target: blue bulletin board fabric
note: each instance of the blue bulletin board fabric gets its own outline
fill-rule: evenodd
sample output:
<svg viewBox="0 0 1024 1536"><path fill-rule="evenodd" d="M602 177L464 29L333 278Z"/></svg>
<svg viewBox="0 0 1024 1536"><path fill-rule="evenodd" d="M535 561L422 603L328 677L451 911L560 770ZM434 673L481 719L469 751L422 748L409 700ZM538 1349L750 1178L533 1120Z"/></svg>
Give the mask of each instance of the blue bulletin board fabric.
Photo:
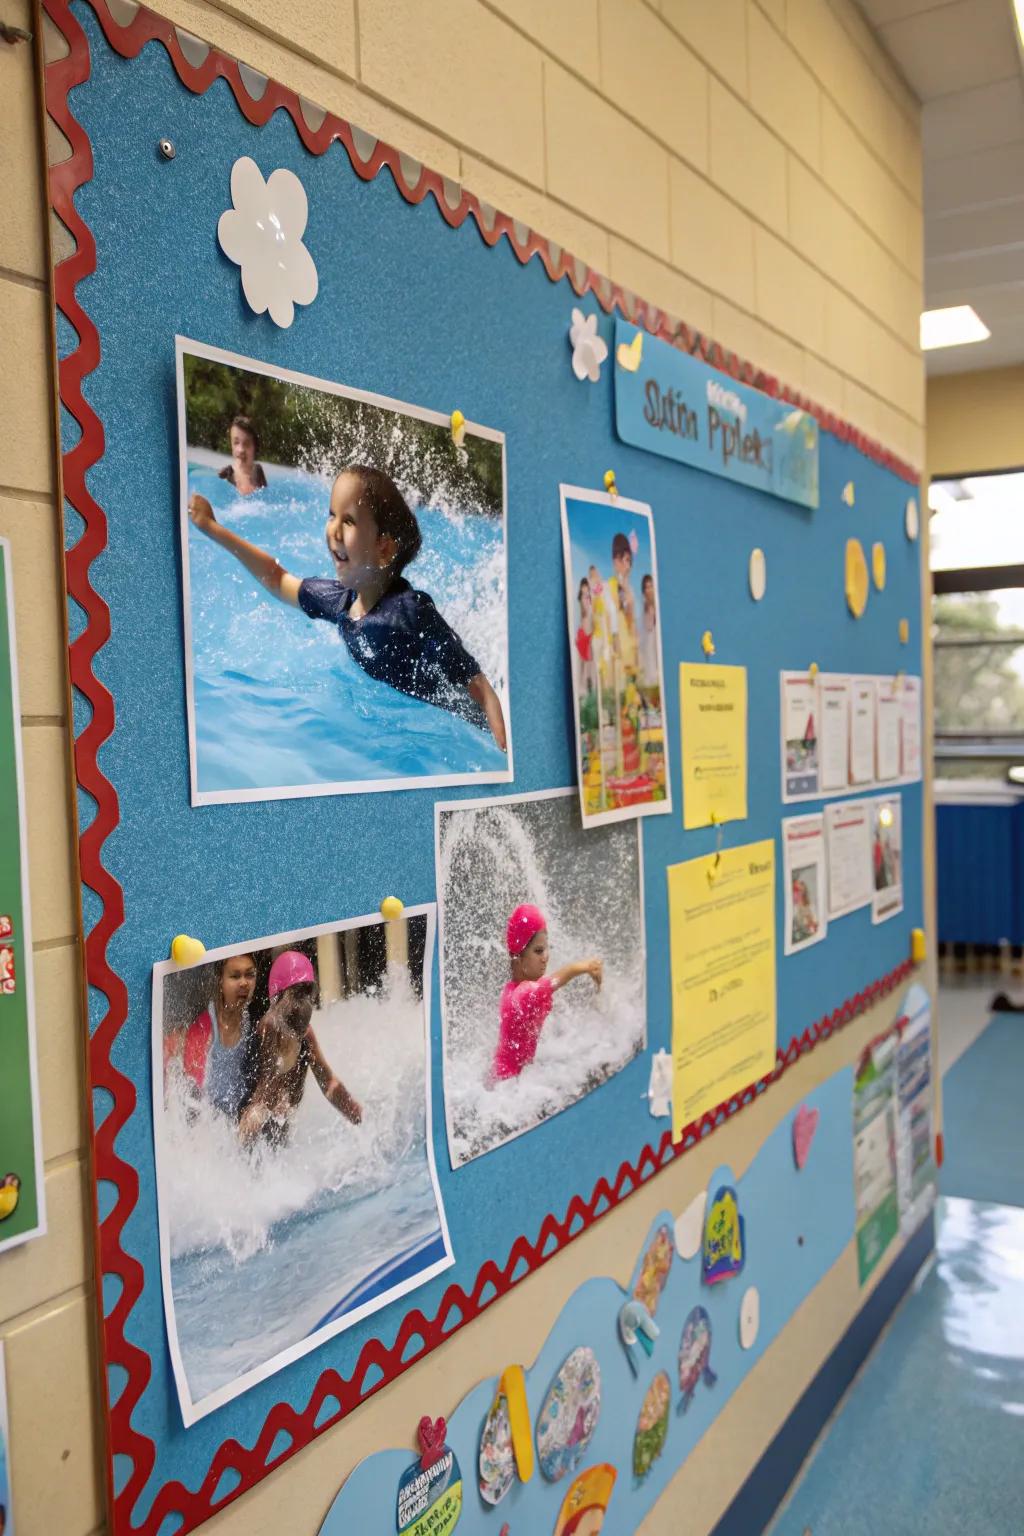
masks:
<svg viewBox="0 0 1024 1536"><path fill-rule="evenodd" d="M712 628L718 660L749 667L750 817L728 840L749 842L779 835L779 670L817 663L825 670L881 674L920 670L920 643L898 644L898 619L919 614L919 547L902 534L909 471L822 416L819 511L811 512L617 442L610 370L594 385L573 378L567 334L574 305L598 314L601 334L612 343L614 304L690 346L707 345L506 220L492 242L498 216L417 168L139 9L44 0L71 51L47 66L47 107L72 143L72 158L51 171L52 204L79 244L56 274L75 734L77 749L99 1226L115 1535L170 1536L194 1527L463 1320L445 1306L448 1285L461 1286L471 1316L671 1156L644 1099L650 1064L644 1055L563 1114L454 1173L446 1164L437 976L433 988L433 1135L457 1268L347 1332L185 1432L171 1380L161 1303L150 1096L150 972L176 932L189 930L211 947L372 911L393 890L410 904L434 900L433 791L208 807L190 807L178 528L174 334L183 333L246 356L489 424L506 433L509 524L510 689L516 748L515 793L573 785L574 761L558 484L598 485L611 465L623 494L651 504L657 528L666 678L682 660L701 660L700 634ZM306 243L319 269L320 296L286 331L246 309L237 272L215 243L235 158L296 172L310 200ZM922 923L922 787L903 787L905 911L879 929L866 908L833 924L827 941L779 965L780 1046L784 1048L880 979L903 975L911 928ZM649 1049L669 1048L671 1018L666 865L713 850L714 832L686 832L677 812L643 824ZM887 544L888 581L858 624L844 604L844 549L850 535ZM747 562L754 545L767 554L768 595L757 605L747 595ZM678 697L667 687L668 732L678 742ZM680 807L679 752L672 746L673 802ZM162 137L176 146L170 161L156 151ZM855 480L856 511L840 495Z"/></svg>

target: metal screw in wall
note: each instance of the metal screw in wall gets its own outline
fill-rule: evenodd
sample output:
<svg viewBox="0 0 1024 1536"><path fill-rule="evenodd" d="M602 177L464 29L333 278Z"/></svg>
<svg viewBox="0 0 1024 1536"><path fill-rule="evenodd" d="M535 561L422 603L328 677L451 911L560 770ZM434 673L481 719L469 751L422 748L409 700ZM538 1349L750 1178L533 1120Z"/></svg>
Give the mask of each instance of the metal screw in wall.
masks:
<svg viewBox="0 0 1024 1536"><path fill-rule="evenodd" d="M161 155L167 160L174 160L176 152L174 143L168 138L161 138L158 143L158 148Z"/></svg>

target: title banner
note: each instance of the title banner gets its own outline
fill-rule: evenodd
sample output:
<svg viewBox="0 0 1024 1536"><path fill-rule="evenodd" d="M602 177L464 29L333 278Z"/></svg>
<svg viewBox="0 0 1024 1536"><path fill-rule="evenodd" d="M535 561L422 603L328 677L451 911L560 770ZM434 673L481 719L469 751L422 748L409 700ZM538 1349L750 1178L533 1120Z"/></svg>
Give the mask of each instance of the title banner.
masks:
<svg viewBox="0 0 1024 1536"><path fill-rule="evenodd" d="M711 366L617 318L614 378L617 432L622 441L814 509L818 504L818 425L808 413L734 381Z"/></svg>

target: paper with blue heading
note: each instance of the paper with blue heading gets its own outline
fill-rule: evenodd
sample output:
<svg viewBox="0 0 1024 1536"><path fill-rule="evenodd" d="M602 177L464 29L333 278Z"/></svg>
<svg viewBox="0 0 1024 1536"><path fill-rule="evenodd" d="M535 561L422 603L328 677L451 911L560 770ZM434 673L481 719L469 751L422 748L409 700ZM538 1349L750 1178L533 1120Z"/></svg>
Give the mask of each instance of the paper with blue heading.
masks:
<svg viewBox="0 0 1024 1536"><path fill-rule="evenodd" d="M624 321L616 319L615 380L616 429L621 441L765 491L812 509L819 503L819 447L817 422L809 413L740 383L694 357Z"/></svg>

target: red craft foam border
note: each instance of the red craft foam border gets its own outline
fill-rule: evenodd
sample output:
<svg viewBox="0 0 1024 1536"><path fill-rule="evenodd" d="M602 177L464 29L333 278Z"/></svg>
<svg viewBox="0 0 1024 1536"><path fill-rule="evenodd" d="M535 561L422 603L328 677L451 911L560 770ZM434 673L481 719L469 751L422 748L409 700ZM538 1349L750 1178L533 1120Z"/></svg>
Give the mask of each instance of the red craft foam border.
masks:
<svg viewBox="0 0 1024 1536"><path fill-rule="evenodd" d="M120 818L116 791L99 766L98 751L114 730L115 700L93 672L93 660L110 636L110 610L91 584L90 567L107 545L107 517L87 490L86 471L104 455L104 426L83 396L82 381L99 363L101 338L77 299L77 284L96 269L96 243L74 205L75 191L93 176L92 147L69 107L69 92L90 77L87 39L67 0L42 0L45 13L67 43L68 54L45 65L45 110L70 143L71 155L49 169L50 206L74 239L76 250L53 269L54 303L78 335L78 347L57 363L60 401L82 430L77 444L62 453L62 492L85 526L65 556L67 591L87 617L83 630L69 646L70 683L89 702L90 719L74 739L76 781L95 801L96 815L79 836L80 877L99 899L100 915L85 939L87 983L105 996L108 1006L87 1047L90 1102L96 1089L106 1090L113 1107L92 1133L97 1295L103 1297L102 1278L114 1277L121 1289L108 1314L101 1317L104 1364L120 1366L126 1382L116 1401L110 1403L107 1371L102 1378L109 1427L107 1481L113 1536L156 1536L167 1516L179 1517L178 1536L183 1536L263 1478L273 1444L282 1430L292 1442L272 1463L277 1466L485 1309L664 1167L745 1107L798 1059L897 987L914 969L908 959L778 1051L775 1071L690 1125L674 1146L667 1130L656 1147L644 1146L635 1163L623 1162L612 1181L601 1178L588 1199L575 1195L561 1219L549 1212L532 1243L524 1234L514 1242L503 1267L485 1262L469 1294L453 1283L432 1320L416 1308L406 1315L391 1348L374 1339L364 1345L351 1380L325 1369L302 1412L282 1402L272 1407L252 1448L229 1439L218 1448L197 1491L172 1480L160 1488L143 1523L133 1526L131 1514L155 1467L156 1445L131 1424L132 1412L150 1383L151 1358L126 1338L125 1325L145 1281L142 1266L121 1244L122 1230L138 1199L138 1171L117 1154L114 1140L135 1109L136 1086L111 1063L111 1047L127 1016L127 989L106 959L107 943L125 919L123 891L102 864L103 845ZM738 378L814 413L821 426L908 482L917 482L917 472L849 426L699 334L623 290L517 222L491 209L460 187L270 82L254 97L244 80L263 85L263 79L141 7L121 25L103 0L88 0L112 48L130 59L152 40L164 45L183 84L199 94L224 77L246 119L262 126L279 107L288 112L309 152L320 155L338 139L358 176L369 181L386 166L406 200L418 204L430 193L449 226L458 227L471 216L488 246L506 237L522 264L539 255L552 282L566 276L579 296L591 291L606 311L615 311ZM101 1222L96 1201L101 1181L115 1190L113 1206ZM129 1462L131 1471L114 1492L113 1456ZM224 1473L238 1476L232 1492L213 1501ZM340 1407L317 1427L314 1420L330 1396ZM134 11L132 0L111 0L121 15Z"/></svg>

